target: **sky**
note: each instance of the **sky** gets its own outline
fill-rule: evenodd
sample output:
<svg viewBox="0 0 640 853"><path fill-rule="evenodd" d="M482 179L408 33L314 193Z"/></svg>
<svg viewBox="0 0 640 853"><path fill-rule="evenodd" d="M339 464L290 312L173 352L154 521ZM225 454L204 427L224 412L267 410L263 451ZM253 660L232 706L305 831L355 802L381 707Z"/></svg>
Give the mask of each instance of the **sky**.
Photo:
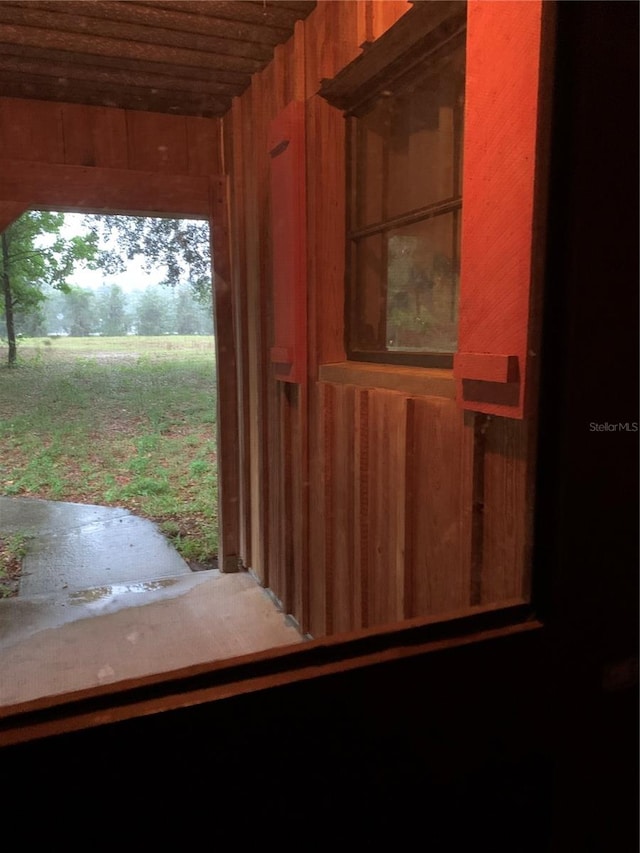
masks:
<svg viewBox="0 0 640 853"><path fill-rule="evenodd" d="M100 270L93 271L85 269L78 270L68 279L68 283L74 286L95 290L106 284L118 284L124 292L132 292L146 289L149 286L161 283L164 277L163 268L159 268L156 273L150 273L143 269L143 261L140 257L127 262L127 269L123 274L106 275ZM84 232L81 226L83 214L65 213L65 221L61 231L62 236L71 237Z"/></svg>

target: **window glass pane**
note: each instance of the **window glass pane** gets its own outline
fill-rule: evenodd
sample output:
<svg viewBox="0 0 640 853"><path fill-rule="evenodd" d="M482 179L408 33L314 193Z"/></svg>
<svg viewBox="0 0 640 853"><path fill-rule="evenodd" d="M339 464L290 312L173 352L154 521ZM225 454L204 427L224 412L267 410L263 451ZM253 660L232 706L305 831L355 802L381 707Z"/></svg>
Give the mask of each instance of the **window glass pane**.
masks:
<svg viewBox="0 0 640 853"><path fill-rule="evenodd" d="M356 287L352 288L351 341L352 347L356 350L368 352L377 352L386 350L386 310L385 285L387 273L387 238L385 234L377 234L356 241L353 254L356 279Z"/></svg>
<svg viewBox="0 0 640 853"><path fill-rule="evenodd" d="M355 246L356 287L352 309L351 338L353 348L358 351L373 352L454 353L457 345L457 319L458 309L460 210L383 233L358 239Z"/></svg>
<svg viewBox="0 0 640 853"><path fill-rule="evenodd" d="M459 196L461 192L461 164L465 50L462 43L432 66L427 65L417 80L397 86L397 91L385 90L377 100L373 109L357 120L356 210L352 230L392 218L400 214L440 201Z"/></svg>

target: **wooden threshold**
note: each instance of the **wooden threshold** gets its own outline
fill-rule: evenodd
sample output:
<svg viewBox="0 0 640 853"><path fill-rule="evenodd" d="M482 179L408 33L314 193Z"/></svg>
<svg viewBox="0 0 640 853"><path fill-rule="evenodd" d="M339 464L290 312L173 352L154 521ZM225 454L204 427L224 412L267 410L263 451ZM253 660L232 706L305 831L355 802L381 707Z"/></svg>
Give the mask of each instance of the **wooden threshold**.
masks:
<svg viewBox="0 0 640 853"><path fill-rule="evenodd" d="M18 706L0 709L0 747L196 705L293 683L429 653L435 654L469 645L532 633L541 633L544 626L535 616L529 604L512 602L504 605L476 608L471 612L450 614L448 618L433 617L345 635L313 640L299 645L282 647L223 661L189 667L181 670L135 679L54 698L46 698Z"/></svg>

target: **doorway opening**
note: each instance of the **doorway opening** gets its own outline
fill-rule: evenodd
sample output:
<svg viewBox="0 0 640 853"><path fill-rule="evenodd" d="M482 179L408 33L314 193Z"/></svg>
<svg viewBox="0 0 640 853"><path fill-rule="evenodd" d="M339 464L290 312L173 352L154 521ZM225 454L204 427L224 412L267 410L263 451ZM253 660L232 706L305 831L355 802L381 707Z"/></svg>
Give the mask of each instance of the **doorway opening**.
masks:
<svg viewBox="0 0 640 853"><path fill-rule="evenodd" d="M12 294L13 316L18 358L9 368L7 343L0 342L3 391L0 407L0 558L7 557L0 604L0 641L6 666L0 705L85 688L298 641L298 635L251 577L223 576L218 569L217 377L208 221L29 213L16 222L52 228L63 219L56 235L40 233L41 278L32 282L31 303L25 297L29 284L14 277ZM58 279L55 256L74 251L77 264L66 265Z"/></svg>
<svg viewBox="0 0 640 853"><path fill-rule="evenodd" d="M71 214L28 211L3 234L4 339L16 333L18 358L4 379L0 458L3 470L1 494L125 508L156 522L193 569L217 568L216 366L214 344L209 223L200 220ZM5 364L9 352L2 346Z"/></svg>

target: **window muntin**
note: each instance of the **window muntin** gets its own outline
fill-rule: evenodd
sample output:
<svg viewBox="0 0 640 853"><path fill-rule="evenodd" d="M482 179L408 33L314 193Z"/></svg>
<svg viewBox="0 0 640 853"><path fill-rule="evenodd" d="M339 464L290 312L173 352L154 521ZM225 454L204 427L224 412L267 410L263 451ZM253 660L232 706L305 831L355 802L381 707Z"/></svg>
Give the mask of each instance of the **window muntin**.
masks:
<svg viewBox="0 0 640 853"><path fill-rule="evenodd" d="M459 277L465 44L463 32L412 69L405 77L375 92L367 103L348 118L351 156L349 167L350 201L348 243L349 265L346 324L348 357L365 360L450 366L457 344L457 320Z"/></svg>

